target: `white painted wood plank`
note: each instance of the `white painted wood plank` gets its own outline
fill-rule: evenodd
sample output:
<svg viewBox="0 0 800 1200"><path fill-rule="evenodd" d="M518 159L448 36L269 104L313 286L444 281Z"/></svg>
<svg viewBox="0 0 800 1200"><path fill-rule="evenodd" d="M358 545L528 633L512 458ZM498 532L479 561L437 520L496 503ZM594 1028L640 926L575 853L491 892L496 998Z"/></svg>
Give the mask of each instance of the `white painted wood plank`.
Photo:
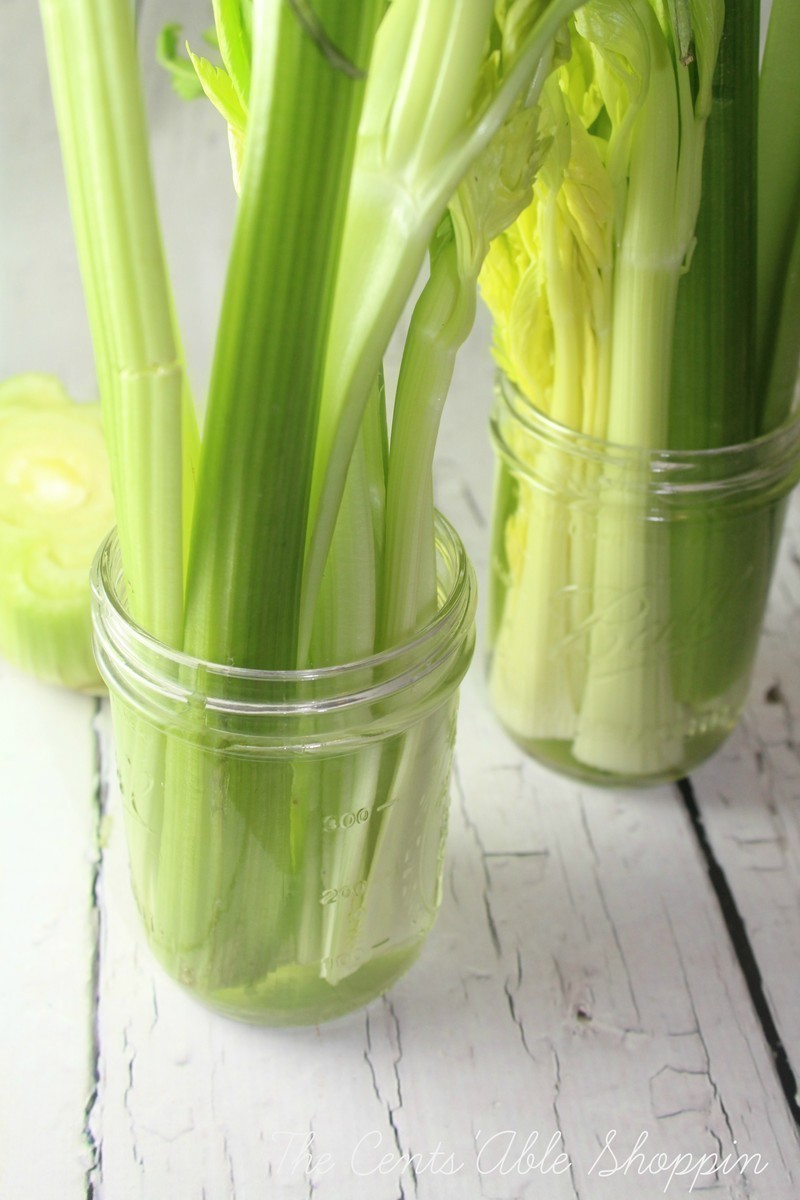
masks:
<svg viewBox="0 0 800 1200"><path fill-rule="evenodd" d="M83 1196L93 1151L84 1135L84 1115L93 1087L93 1017L96 914L92 894L96 849L94 701L36 685L0 663L0 801L4 823L0 851L0 1195L32 1197L36 1200L69 1200ZM0 18L4 59L0 116L0 331L0 379L21 370L51 371L61 376L77 396L92 394L94 377L47 79L37 5L24 0L5 0Z"/></svg>
<svg viewBox="0 0 800 1200"><path fill-rule="evenodd" d="M96 752L92 721L97 702L37 685L0 663L0 796L4 832L0 842L0 965L0 1196L29 1196L38 1200L71 1200L85 1197L85 1182L94 1150L84 1134L84 1117L94 1085L93 1013L96 918L93 889L97 841Z"/></svg>
<svg viewBox="0 0 800 1200"><path fill-rule="evenodd" d="M96 914L92 895L97 839L94 701L36 685L0 663L0 794L4 825L0 846L0 1022L0 1195L59 1200L83 1197L93 1151L84 1135L84 1115L93 1087L93 1017ZM0 198L0 379L24 369L57 373L78 397L94 393L94 376L45 63L37 5L24 0L5 0L0 18L4 56L0 151L3 179Z"/></svg>
<svg viewBox="0 0 800 1200"><path fill-rule="evenodd" d="M760 968L764 990L780 1035L793 1062L796 1079L800 1070L800 774L800 492L792 500L746 714L743 723L720 753L693 776L696 795L715 858L724 870Z"/></svg>

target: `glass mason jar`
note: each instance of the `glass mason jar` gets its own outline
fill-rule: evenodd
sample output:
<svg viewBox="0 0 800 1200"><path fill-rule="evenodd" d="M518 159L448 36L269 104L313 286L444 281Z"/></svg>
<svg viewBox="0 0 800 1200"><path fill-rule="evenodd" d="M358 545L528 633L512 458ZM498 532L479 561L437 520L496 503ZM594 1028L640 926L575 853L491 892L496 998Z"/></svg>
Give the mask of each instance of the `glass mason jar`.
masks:
<svg viewBox="0 0 800 1200"><path fill-rule="evenodd" d="M110 535L97 554L92 576L95 653L109 692L133 888L151 948L169 973L209 1006L239 1019L274 1025L314 1023L341 1015L385 992L416 960L439 907L458 687L473 653L476 590L473 571L453 527L437 516L436 535L440 607L436 617L407 644L340 668L293 671L251 671L197 660L157 642L133 622L126 608L126 592L116 534Z"/></svg>
<svg viewBox="0 0 800 1200"><path fill-rule="evenodd" d="M497 459L490 573L489 689L493 706L506 731L534 758L563 773L595 783L651 784L678 778L715 751L737 724L746 696L788 495L800 476L800 418L796 412L776 431L747 443L705 451L649 450L609 443L567 428L537 410L506 378L500 378L491 428Z"/></svg>

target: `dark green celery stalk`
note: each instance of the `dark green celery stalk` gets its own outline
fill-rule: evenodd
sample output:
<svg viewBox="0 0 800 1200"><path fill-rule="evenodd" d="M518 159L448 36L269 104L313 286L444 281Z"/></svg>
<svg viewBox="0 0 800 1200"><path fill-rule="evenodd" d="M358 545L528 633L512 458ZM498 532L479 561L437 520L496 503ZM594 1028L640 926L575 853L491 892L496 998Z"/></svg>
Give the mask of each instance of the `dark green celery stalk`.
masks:
<svg viewBox="0 0 800 1200"><path fill-rule="evenodd" d="M800 365L800 106L797 95L800 42L800 3L796 0L773 0L759 93L759 229L758 322L759 344L759 382L765 402L761 431L766 432L780 424L789 411Z"/></svg>
<svg viewBox="0 0 800 1200"><path fill-rule="evenodd" d="M326 0L314 8L327 41L316 42L296 5L256 4L254 63L241 194L215 357L201 458L187 589L185 649L200 657L251 668L294 668L297 664L298 616L310 483L325 350L356 134L372 40L385 3L380 0L349 6ZM234 726L229 745L204 744L201 728L191 742L171 740L165 774L166 800L155 911L155 935L175 971L211 997L267 986L270 978L294 961L313 959L316 919L308 927L304 897L287 891L299 855L307 857L301 827L320 822L321 793L303 786L304 771L284 760L252 761L236 752ZM310 873L319 873L320 847L308 855Z"/></svg>
<svg viewBox="0 0 800 1200"><path fill-rule="evenodd" d="M787 416L797 387L800 370L800 215L786 269L781 309L774 341L769 378L767 382L762 431L766 433L778 427Z"/></svg>
<svg viewBox="0 0 800 1200"><path fill-rule="evenodd" d="M299 603L315 437L325 350L366 68L384 0L342 6L339 0L318 0L314 11L331 44L354 68L349 70L313 39L295 4L256 3L254 63L242 188L217 343L198 478L198 491L187 586L185 649L204 657L251 667L290 668L296 664Z"/></svg>
<svg viewBox="0 0 800 1200"><path fill-rule="evenodd" d="M679 286L675 329L669 423L669 446L678 449L703 449L746 441L758 430L760 400L755 377L756 209L759 13L759 0L742 0L734 5L729 1L714 80L712 108L706 128L701 197L694 253Z"/></svg>
<svg viewBox="0 0 800 1200"><path fill-rule="evenodd" d="M756 209L759 13L758 0L728 5L713 87L712 108L706 129L701 201L694 256L679 286L670 405L669 445L677 449L706 449L746 441L758 433L763 395L756 380ZM758 611L771 563L760 558L770 539L759 534L758 521L746 531L740 522L726 526L723 515L698 504L690 519L678 523L672 531L671 576L674 686L678 699L698 707L740 678L753 645L737 631L758 626L757 614L749 623L744 614Z"/></svg>

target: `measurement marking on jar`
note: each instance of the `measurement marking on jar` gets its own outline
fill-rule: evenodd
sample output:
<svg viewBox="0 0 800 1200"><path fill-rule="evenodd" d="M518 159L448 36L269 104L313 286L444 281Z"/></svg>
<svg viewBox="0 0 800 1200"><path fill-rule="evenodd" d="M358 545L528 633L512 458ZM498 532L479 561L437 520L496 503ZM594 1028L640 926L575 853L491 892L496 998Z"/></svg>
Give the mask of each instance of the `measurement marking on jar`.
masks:
<svg viewBox="0 0 800 1200"><path fill-rule="evenodd" d="M351 952L345 952L335 956L328 956L322 959L320 964L323 969L329 970L338 967L338 968L357 967L365 960L366 956L363 951L355 951Z"/></svg>
<svg viewBox="0 0 800 1200"><path fill-rule="evenodd" d="M353 884L345 884L338 887L328 888L323 891L320 900L320 904L325 905L332 904L344 899L363 896L366 890L367 880L363 879Z"/></svg>
<svg viewBox="0 0 800 1200"><path fill-rule="evenodd" d="M392 799L378 806L375 811L380 812L385 810L391 807L397 803L397 799Z"/></svg>
<svg viewBox="0 0 800 1200"><path fill-rule="evenodd" d="M326 832L335 832L339 830L346 830L367 822L370 816L370 811L365 806L357 810L348 812L338 817L330 815L325 817L323 821L323 827Z"/></svg>

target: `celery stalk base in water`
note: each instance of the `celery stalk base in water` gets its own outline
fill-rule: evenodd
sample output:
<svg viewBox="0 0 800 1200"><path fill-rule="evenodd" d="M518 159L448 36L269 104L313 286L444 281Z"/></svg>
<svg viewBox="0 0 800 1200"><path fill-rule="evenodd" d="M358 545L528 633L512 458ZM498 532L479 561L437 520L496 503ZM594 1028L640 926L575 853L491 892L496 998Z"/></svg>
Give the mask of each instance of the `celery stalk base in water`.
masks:
<svg viewBox="0 0 800 1200"><path fill-rule="evenodd" d="M715 751L735 727L745 701L788 495L800 474L800 419L798 415L765 439L714 451L644 451L593 440L541 418L538 435L529 410L525 425L507 384L499 396L494 418L498 479L491 564L490 689L494 708L510 735L533 756L556 770L601 784L651 784L680 777ZM674 576L701 539L717 556L684 582L679 620L674 607ZM551 640L519 637L534 613L560 614L561 634ZM556 705L567 677L572 678L575 713L570 725L558 730ZM543 533L549 527L566 543L569 553L557 574ZM595 562L588 584L580 578L581 564ZM576 601L588 588L594 606L586 610ZM556 489L552 468L561 459ZM527 443L544 440L535 453ZM527 560L524 573L513 563ZM539 532L527 529L535 518Z"/></svg>
<svg viewBox="0 0 800 1200"><path fill-rule="evenodd" d="M113 715L133 887L150 946L168 973L208 1006L239 1019L274 1025L317 1023L359 1007L389 988L418 956L439 907L442 848L447 824L447 793L456 700L425 716L424 746L418 729L354 750L276 752L244 756L233 746L189 742L163 733L117 698ZM184 814L189 807L199 813L195 837L178 842L153 814L160 801L168 804L171 787L182 787ZM141 796L154 797L143 820ZM170 764L180 764L182 781L171 777ZM405 777L398 767L414 759Z"/></svg>
<svg viewBox="0 0 800 1200"><path fill-rule="evenodd" d="M206 1005L243 1020L274 1025L315 1023L357 1008L390 987L417 957L438 910L458 688L474 648L475 578L453 530L437 517L438 608L432 620L407 643L341 666L288 672L249 670L194 659L148 637L127 614L124 576L113 534L98 554L92 576L95 647L100 672L109 687L133 888L151 948L169 973Z"/></svg>

